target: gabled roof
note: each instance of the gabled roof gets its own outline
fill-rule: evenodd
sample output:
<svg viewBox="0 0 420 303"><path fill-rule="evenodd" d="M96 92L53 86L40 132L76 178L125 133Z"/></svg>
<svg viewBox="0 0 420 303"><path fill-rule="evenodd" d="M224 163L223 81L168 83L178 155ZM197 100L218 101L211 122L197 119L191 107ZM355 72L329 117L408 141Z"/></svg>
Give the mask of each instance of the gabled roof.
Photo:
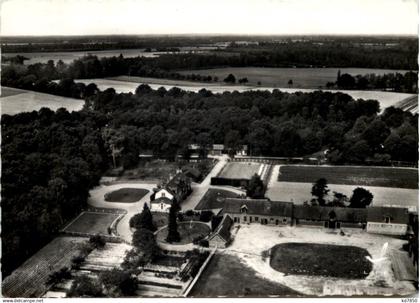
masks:
<svg viewBox="0 0 420 303"><path fill-rule="evenodd" d="M385 222L385 217L390 217L391 223L408 224L409 222L409 213L407 208L387 207L368 207L367 210L367 221L370 222Z"/></svg>
<svg viewBox="0 0 420 303"><path fill-rule="evenodd" d="M219 235L223 240L227 242L229 241L231 237L231 233L230 230L233 223L233 221L231 217L227 215L225 215L222 221L215 232L211 235L209 239L211 240L212 239L217 235Z"/></svg>
<svg viewBox="0 0 420 303"><path fill-rule="evenodd" d="M172 205L172 200L166 197L163 197L156 199L150 202L153 203L159 204L162 203Z"/></svg>
<svg viewBox="0 0 420 303"><path fill-rule="evenodd" d="M363 208L357 208L335 207L318 206L302 205L294 205L294 216L296 219L311 220L322 221L326 221L330 219L330 213L333 211L335 214L337 220L343 222L366 222L367 214L367 210Z"/></svg>
<svg viewBox="0 0 420 303"><path fill-rule="evenodd" d="M292 217L293 209L293 203L291 202L270 201L263 199L246 199L230 198L226 198L224 204L223 208L225 213L241 213L241 208L245 206L248 214L257 215L275 216Z"/></svg>
<svg viewBox="0 0 420 303"><path fill-rule="evenodd" d="M187 168L184 173L188 176L189 175L193 176L195 178L199 178L201 176L201 172L197 169L192 167L188 168Z"/></svg>

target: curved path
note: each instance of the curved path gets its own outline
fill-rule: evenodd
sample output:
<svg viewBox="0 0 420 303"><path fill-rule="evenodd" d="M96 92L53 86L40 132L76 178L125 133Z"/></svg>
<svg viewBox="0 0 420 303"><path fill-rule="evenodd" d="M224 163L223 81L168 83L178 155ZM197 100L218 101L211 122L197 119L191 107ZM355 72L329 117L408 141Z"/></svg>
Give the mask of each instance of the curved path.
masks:
<svg viewBox="0 0 420 303"><path fill-rule="evenodd" d="M130 182L113 184L108 186L102 185L96 187L90 191L90 197L88 200L88 204L95 207L123 209L127 211L127 215L124 216L117 225L117 231L124 240L131 242L132 236L132 232L129 226L129 221L132 216L142 211L144 203L150 203L150 198L156 185L147 181L138 180ZM214 187L210 185L211 178L217 175L222 169L228 161L228 156L224 155L222 156L214 156L215 159L219 160L212 170L200 184L193 183L192 186L193 191L187 199L181 203L182 210L194 209L200 201L209 188L219 188L233 191L239 194L244 192L232 187ZM105 194L112 191L127 187L134 188L140 188L149 190L149 192L137 202L129 203L106 202L104 198Z"/></svg>
<svg viewBox="0 0 420 303"><path fill-rule="evenodd" d="M148 183L131 183L127 182L127 183L116 184L107 186L103 185L96 187L90 191L90 197L88 200L88 204L95 207L125 209L127 213L120 221L117 225L117 231L120 236L125 240L131 242L132 234L130 230L129 223L130 218L137 213L141 212L144 204L149 202L151 194L153 193L153 189L157 185ZM129 203L123 203L109 202L105 201L104 197L106 193L123 188L128 188L126 187L135 188L140 188L149 190L149 192L137 202Z"/></svg>

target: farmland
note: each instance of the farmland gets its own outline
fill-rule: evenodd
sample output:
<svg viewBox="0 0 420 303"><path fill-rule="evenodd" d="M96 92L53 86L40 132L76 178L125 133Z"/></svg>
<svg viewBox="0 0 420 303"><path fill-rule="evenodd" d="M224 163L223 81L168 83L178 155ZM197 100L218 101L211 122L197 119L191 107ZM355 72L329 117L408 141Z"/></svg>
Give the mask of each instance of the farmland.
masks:
<svg viewBox="0 0 420 303"><path fill-rule="evenodd" d="M418 107L418 95L413 95L415 96L409 97L399 102L396 106L406 111L409 111L413 113L417 113L419 112Z"/></svg>
<svg viewBox="0 0 420 303"><path fill-rule="evenodd" d="M49 108L54 111L61 107L65 108L69 111L76 111L81 110L84 104L84 100L81 100L53 95L18 89L5 87L2 87L2 94L0 98L1 106L1 113L12 115L24 112L37 111L44 107Z"/></svg>
<svg viewBox="0 0 420 303"><path fill-rule="evenodd" d="M278 296L282 297L293 296L299 296L299 293L289 288L278 283L272 282L257 276L256 272L242 263L238 257L230 255L220 254L216 254L212 259L194 287L190 295L193 297L237 297L248 296L255 297Z"/></svg>
<svg viewBox="0 0 420 303"><path fill-rule="evenodd" d="M278 176L278 181L283 182L296 182L313 183L320 178L325 178L329 184L334 184L354 185L363 186L392 187L400 188L417 189L418 187L418 169L413 169L378 167L344 166L280 166L280 172Z"/></svg>
<svg viewBox="0 0 420 303"><path fill-rule="evenodd" d="M65 232L76 233L90 234L94 235L95 234L99 234L108 235L108 229L111 225L113 221L119 217L119 214L107 213L88 212L84 212L72 222L64 230Z"/></svg>
<svg viewBox="0 0 420 303"><path fill-rule="evenodd" d="M222 178L233 179L251 179L251 178L254 174L258 174L259 170L260 170L261 164L253 163L245 163L231 162L227 164L219 174L218 177Z"/></svg>
<svg viewBox="0 0 420 303"><path fill-rule="evenodd" d="M62 268L63 267L70 267L72 258L79 254L79 250L83 247L83 244L87 242L86 238L74 237L57 237L31 257L2 282L2 295L6 297L39 297L47 290L45 283L48 279L49 274Z"/></svg>
<svg viewBox="0 0 420 303"><path fill-rule="evenodd" d="M244 85L231 85L208 83L201 83L198 86L197 83L185 81L178 81L157 79L153 82L151 77L144 81L139 78L129 81L127 81L134 77L127 77L119 78L102 79L104 78L88 79L76 79L75 82L83 83L87 85L90 83L95 83L101 91L110 88L114 88L117 93L126 93L130 92L134 93L137 87L142 83L146 83L153 89L157 89L163 87L168 90L176 86L187 91L197 92L203 88L204 88L215 93L222 93L226 91L232 92L235 91L242 92L258 90L266 90L271 91L275 89L278 89L284 92L291 93L302 92L306 93L318 90L314 88L285 88L286 85L274 86L266 86L263 84L262 86ZM380 103L380 109L383 110L387 107L395 105L403 100L417 96L412 94L380 91L356 90L335 90L323 89L323 91L334 93L339 92L345 93L355 99L360 99L367 100L371 99L376 100Z"/></svg>
<svg viewBox="0 0 420 303"><path fill-rule="evenodd" d="M262 86L284 87L288 87L288 81L292 79L294 88L315 88L324 87L327 82L335 82L337 78L337 74L340 69L341 74L347 73L354 76L358 75L373 74L382 75L387 73L406 72L402 70L375 69L361 68L276 68L250 67L227 67L225 68L220 68L197 70L190 70L180 71L178 72L185 75L196 74L203 76L216 76L221 83L229 74L233 74L237 79L246 77L248 80L250 85L256 85L260 81Z"/></svg>
<svg viewBox="0 0 420 303"><path fill-rule="evenodd" d="M149 191L145 189L137 188L122 188L105 194L105 201L110 202L126 203L130 203L138 201L148 193Z"/></svg>
<svg viewBox="0 0 420 303"><path fill-rule="evenodd" d="M361 279L366 277L370 272L372 268L371 263L364 257L370 256L366 249L358 247L322 244L292 243L284 243L274 246L270 251L270 266L279 271L286 274L297 275L324 276L351 279Z"/></svg>

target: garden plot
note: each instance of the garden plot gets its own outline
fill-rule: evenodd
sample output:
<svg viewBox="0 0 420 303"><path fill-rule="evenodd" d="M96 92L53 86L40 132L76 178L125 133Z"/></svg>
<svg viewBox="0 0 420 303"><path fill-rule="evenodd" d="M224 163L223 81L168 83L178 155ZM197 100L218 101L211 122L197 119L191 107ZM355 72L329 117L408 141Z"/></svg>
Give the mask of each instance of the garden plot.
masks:
<svg viewBox="0 0 420 303"><path fill-rule="evenodd" d="M121 214L110 213L88 212L82 212L79 216L63 229L63 231L69 233L73 233L85 235L93 235L97 234L108 235L109 233L108 231L113 222L118 219Z"/></svg>
<svg viewBox="0 0 420 303"><path fill-rule="evenodd" d="M104 199L104 200L108 202L127 203L131 203L139 201L149 192L147 189L135 188L123 188L116 190L105 194Z"/></svg>
<svg viewBox="0 0 420 303"><path fill-rule="evenodd" d="M365 249L374 259L380 257L383 244L389 243L388 251L400 249L405 241L400 239L379 235L370 234L358 229L343 229L345 235L341 236L338 231L334 231L312 227L276 227L253 224L254 225L241 225L231 246L224 251L228 253L239 257L243 263L255 270L258 276L281 284L301 292L306 295L316 296L329 295L351 295L360 294L351 291L359 289L363 294L376 295L408 295L416 292L414 286L409 282L397 280L392 269L391 262L389 258L380 263L375 263L372 270L365 279L350 279L320 276L298 275L287 275L272 268L267 253L274 245L293 242L295 243L339 245L359 247ZM283 262L292 262L286 255ZM347 256L339 256L343 259Z"/></svg>
<svg viewBox="0 0 420 303"><path fill-rule="evenodd" d="M124 260L127 251L129 251L133 246L123 243L108 243L104 247L100 249L96 249L89 254L84 263L80 268L81 270L96 271L111 270L116 267L119 267Z"/></svg>
<svg viewBox="0 0 420 303"><path fill-rule="evenodd" d="M194 239L199 238L203 238L208 235L211 231L209 226L203 222L199 222L195 221L196 222L184 222L178 223L178 230L181 240L179 242L171 244L187 244L192 243ZM166 226L164 227L156 233L156 237L157 241L166 243L166 239L168 231Z"/></svg>
<svg viewBox="0 0 420 303"><path fill-rule="evenodd" d="M45 285L50 274L64 267L70 267L72 258L80 254L80 250L87 242L86 238L75 237L57 237L26 261L9 276L4 279L2 283L2 295L5 297L40 297L48 289Z"/></svg>

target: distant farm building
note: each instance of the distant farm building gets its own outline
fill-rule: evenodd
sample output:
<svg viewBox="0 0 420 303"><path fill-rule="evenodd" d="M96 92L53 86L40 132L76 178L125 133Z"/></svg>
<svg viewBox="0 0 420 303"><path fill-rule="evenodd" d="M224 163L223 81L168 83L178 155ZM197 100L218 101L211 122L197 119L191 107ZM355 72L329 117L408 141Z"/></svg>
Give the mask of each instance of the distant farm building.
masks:
<svg viewBox="0 0 420 303"><path fill-rule="evenodd" d="M237 162L233 161L228 163L216 177L211 178L211 185L227 185L237 187L246 187L253 176L256 174L265 182L267 181L270 174L271 165L262 163L248 162Z"/></svg>

